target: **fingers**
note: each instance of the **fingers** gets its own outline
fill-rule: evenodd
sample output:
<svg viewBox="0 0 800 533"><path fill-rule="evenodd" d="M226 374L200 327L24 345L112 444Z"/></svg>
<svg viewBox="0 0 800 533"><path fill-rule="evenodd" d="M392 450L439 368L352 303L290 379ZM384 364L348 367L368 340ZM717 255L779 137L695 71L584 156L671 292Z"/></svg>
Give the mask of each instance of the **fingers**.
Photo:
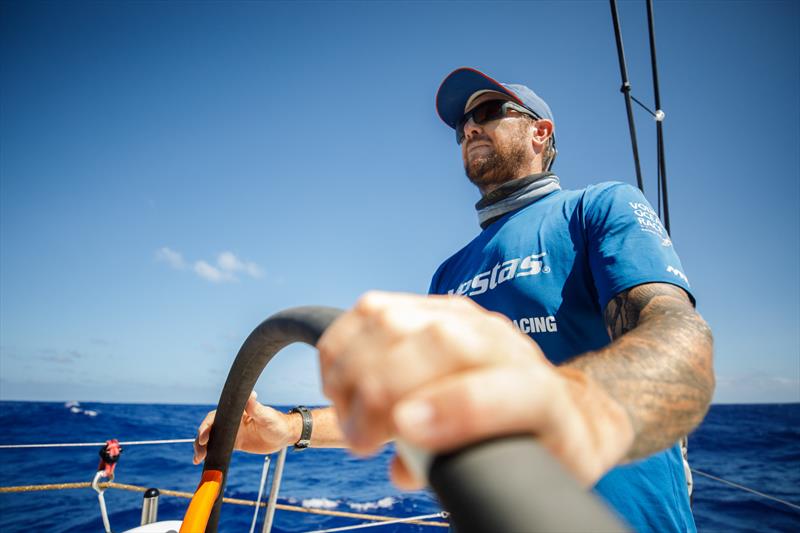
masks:
<svg viewBox="0 0 800 533"><path fill-rule="evenodd" d="M347 312L331 325L318 343L324 392L333 402L343 431L353 450L360 454L371 453L392 436L394 429L391 419L391 411L395 403L413 391L446 377L476 368L495 365L510 361L527 362L544 359L538 347L504 318L488 312L466 298L444 297L422 297L418 295L372 292L363 296L351 311Z"/></svg>
<svg viewBox="0 0 800 533"><path fill-rule="evenodd" d="M593 385L583 378L577 384L562 377L563 371L544 365L520 365L513 364L482 368L448 376L414 392L398 403L391 413L396 435L410 444L435 452L448 452L491 437L527 433L534 436L585 486L590 486L606 471L619 461L632 440L632 433L619 435L618 428L625 425L609 419L614 401L596 392L586 391ZM624 409L617 407L616 417L625 419ZM586 402L580 409L575 399Z"/></svg>
<svg viewBox="0 0 800 533"><path fill-rule="evenodd" d="M257 393L253 391L246 402L234 444L235 449L251 453L273 453L286 445L289 441L291 436L290 428L285 415L257 401ZM207 455L207 447L216 412L211 410L200 425L193 446L194 451L193 462L197 465L204 460Z"/></svg>
<svg viewBox="0 0 800 533"><path fill-rule="evenodd" d="M200 425L198 431L198 435L197 440L199 445L205 446L208 442L210 431L210 429L213 424L215 418L216 410L213 410L208 413L203 421Z"/></svg>
<svg viewBox="0 0 800 533"><path fill-rule="evenodd" d="M398 436L410 443L432 451L449 451L493 436L526 433L536 434L545 433L552 424L555 413L552 407L558 400L560 392L556 374L547 367L507 365L496 367L490 367L449 376L416 391L404 399L393 409L392 417Z"/></svg>
<svg viewBox="0 0 800 533"><path fill-rule="evenodd" d="M377 339L376 335L365 334L345 348L336 364L326 369L323 375L331 394L343 432L352 450L359 455L372 453L392 436L390 409L406 392L431 381L442 375L459 369L459 358L448 358L441 349L437 361L427 361L432 358L425 349L431 346L430 334L424 331L401 342L386 342Z"/></svg>
<svg viewBox="0 0 800 533"><path fill-rule="evenodd" d="M491 437L523 433L534 435L584 483L590 484L621 457L618 450L630 445L632 430L614 439L615 428L625 425L602 415L601 400L614 407L614 400L593 391L592 384L581 375L571 377L547 361L539 347L505 318L483 309L466 298L434 297L372 292L361 298L354 308L335 321L318 342L324 391L333 402L345 436L355 453L369 454L396 435L409 443L434 452L450 451ZM416 488L418 484L399 460L394 461L391 474L398 487ZM630 424L622 407L614 417ZM604 447L606 440L622 444Z"/></svg>
<svg viewBox="0 0 800 533"><path fill-rule="evenodd" d="M395 455L392 459L390 466L390 475L393 483L400 489L410 491L423 489L426 485L422 482L417 480L406 466L403 461L399 456Z"/></svg>
<svg viewBox="0 0 800 533"><path fill-rule="evenodd" d="M194 464L198 464L203 461L206 455L206 446L208 442L210 433L210 429L213 424L215 417L216 410L211 410L206 416L198 428L197 436L193 444L194 452L193 460Z"/></svg>
<svg viewBox="0 0 800 533"><path fill-rule="evenodd" d="M374 354L384 354L400 335L410 327L409 321L397 315L402 312L397 305L392 311L387 305L387 301L405 301L413 298L408 295L390 295L386 293L371 292L363 296L352 310L339 317L327 330L317 344L319 352L324 395L332 400L343 432L354 439L350 442L356 452L366 453L370 447L368 443L378 438L375 430L386 425L384 413L387 396L370 376L380 382L385 381L371 370L374 365ZM358 412L356 417L350 413L354 408ZM356 439L357 434L367 438ZM364 420L364 414L371 421Z"/></svg>
<svg viewBox="0 0 800 533"><path fill-rule="evenodd" d="M391 404L387 395L387 391L374 376L365 376L359 383L351 401L346 415L340 421L344 434L350 445L350 450L359 455L367 455L375 452L391 437L392 427L387 410Z"/></svg>
<svg viewBox="0 0 800 533"><path fill-rule="evenodd" d="M348 419L352 398L360 368L364 370L369 361L369 354L386 351L386 347L391 345L391 328L381 328L374 324L374 317L366 317L356 312L353 311L346 313L331 325L317 345L320 355L320 366L323 384L323 391L334 403L340 420Z"/></svg>
<svg viewBox="0 0 800 533"><path fill-rule="evenodd" d="M193 464L198 465L204 460L206 453L205 447L201 448L196 439L193 444L193 448L194 452L193 457Z"/></svg>
<svg viewBox="0 0 800 533"><path fill-rule="evenodd" d="M360 455L372 453L398 433L410 442L435 451L449 450L495 435L511 432L534 432L550 418L527 406L534 405L545 412L547 385L537 386L537 381L554 372L537 346L506 319L486 311L466 298L432 297L372 292L362 297L353 309L334 322L318 342L324 391L333 402L344 434L353 451ZM417 488L419 484L399 460L394 462L391 473L397 485L406 488ZM517 407L507 408L508 399L517 397ZM520 372L519 367L529 367L528 371ZM539 399L527 400L537 394Z"/></svg>

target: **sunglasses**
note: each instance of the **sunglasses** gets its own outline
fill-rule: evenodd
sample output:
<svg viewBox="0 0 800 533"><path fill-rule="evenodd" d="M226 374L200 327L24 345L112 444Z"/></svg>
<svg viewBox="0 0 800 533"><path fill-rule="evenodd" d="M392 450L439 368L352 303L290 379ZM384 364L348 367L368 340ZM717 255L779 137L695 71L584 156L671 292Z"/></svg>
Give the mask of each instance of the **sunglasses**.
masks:
<svg viewBox="0 0 800 533"><path fill-rule="evenodd" d="M471 118L475 124L483 125L491 121L506 117L509 109L536 119L540 118L529 110L513 102L505 100L489 100L477 106L473 109L463 115L456 125L455 131L457 143L462 144L465 136L464 127Z"/></svg>

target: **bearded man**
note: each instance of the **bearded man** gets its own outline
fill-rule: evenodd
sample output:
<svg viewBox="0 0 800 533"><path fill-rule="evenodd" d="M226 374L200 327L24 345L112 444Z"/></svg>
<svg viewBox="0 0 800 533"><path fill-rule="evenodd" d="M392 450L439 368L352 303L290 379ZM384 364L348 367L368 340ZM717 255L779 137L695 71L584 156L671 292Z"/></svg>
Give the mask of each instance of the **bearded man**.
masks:
<svg viewBox="0 0 800 533"><path fill-rule="evenodd" d="M553 115L548 105L528 87L501 83L473 69L461 68L446 76L437 94L437 111L445 123L454 129L467 175L483 195L476 206L481 233L437 269L427 296L370 292L330 327L318 343L325 392L335 407L312 411L300 407L285 415L259 404L253 396L246 406L236 448L266 454L293 443L295 447L347 445L357 453L370 454L395 437L431 451L448 451L493 436L526 432L535 435L579 480L596 491L637 531L695 531L678 440L702 421L714 390L711 331L696 311L684 270L659 219L638 189L619 183L604 183L576 191L562 190L557 176L550 171L556 155ZM419 481L397 457L392 468L394 482L405 488L419 488ZM203 458L214 413L209 413L197 432L195 462Z"/></svg>

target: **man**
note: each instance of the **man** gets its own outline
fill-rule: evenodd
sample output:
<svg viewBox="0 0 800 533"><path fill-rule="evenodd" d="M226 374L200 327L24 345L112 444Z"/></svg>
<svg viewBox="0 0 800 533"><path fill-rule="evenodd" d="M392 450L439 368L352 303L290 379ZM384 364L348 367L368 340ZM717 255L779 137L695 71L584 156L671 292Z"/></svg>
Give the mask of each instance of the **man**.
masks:
<svg viewBox="0 0 800 533"><path fill-rule="evenodd" d="M439 267L430 286L431 297L370 292L333 324L319 342L324 389L335 407L287 417L250 400L236 446L247 451L266 453L298 441L315 446L347 444L357 453L371 453L394 436L435 452L453 449L495 435L524 432L534 434L584 485L591 486L638 531L694 531L678 440L697 425L707 410L714 386L711 331L694 309L684 271L657 216L637 188L610 182L578 191L561 190L558 178L548 171L556 155L553 116L547 104L525 85L504 85L475 70L462 68L448 75L437 93L437 110L443 121L455 130L467 175L483 195L477 206L482 233ZM399 486L414 488L419 483L400 460L394 460L392 476ZM213 412L199 428L195 460L202 459Z"/></svg>

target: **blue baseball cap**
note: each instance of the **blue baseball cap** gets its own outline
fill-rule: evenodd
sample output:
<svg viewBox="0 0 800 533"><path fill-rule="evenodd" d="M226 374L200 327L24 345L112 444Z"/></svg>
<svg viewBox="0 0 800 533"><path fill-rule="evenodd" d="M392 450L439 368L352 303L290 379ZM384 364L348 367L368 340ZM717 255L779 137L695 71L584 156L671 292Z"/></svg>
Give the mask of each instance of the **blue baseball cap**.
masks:
<svg viewBox="0 0 800 533"><path fill-rule="evenodd" d="M473 68L463 67L453 71L444 79L439 88L436 97L436 108L441 119L449 126L455 130L457 122L463 117L467 105L475 93L493 91L507 95L515 102L521 105L540 118L554 121L549 105L529 88L523 85L502 83Z"/></svg>

